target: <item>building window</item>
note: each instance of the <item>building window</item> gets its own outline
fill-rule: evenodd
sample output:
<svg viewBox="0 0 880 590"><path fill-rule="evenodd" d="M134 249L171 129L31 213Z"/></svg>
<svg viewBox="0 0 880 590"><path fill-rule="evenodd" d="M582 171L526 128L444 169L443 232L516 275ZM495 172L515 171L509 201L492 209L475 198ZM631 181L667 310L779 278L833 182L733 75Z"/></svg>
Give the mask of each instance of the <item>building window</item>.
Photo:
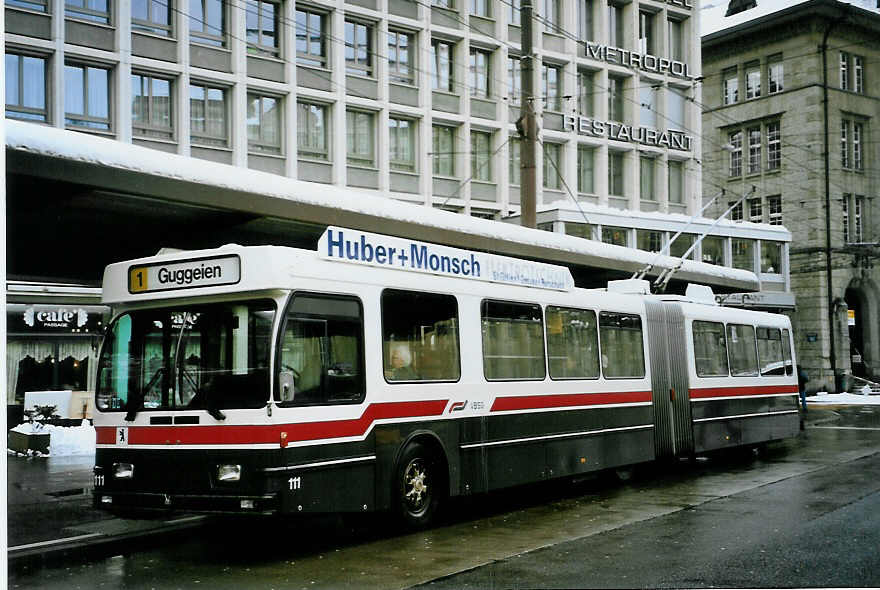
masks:
<svg viewBox="0 0 880 590"><path fill-rule="evenodd" d="M432 130L432 149L433 175L438 176L453 177L455 174L455 163L454 142L455 128L444 125L433 125Z"/></svg>
<svg viewBox="0 0 880 590"><path fill-rule="evenodd" d="M624 196L624 152L608 151L608 189L609 195L616 196Z"/></svg>
<svg viewBox="0 0 880 590"><path fill-rule="evenodd" d="M578 145L578 159L577 163L578 169L578 193L595 193L594 169L595 171L595 155L596 149L588 146Z"/></svg>
<svg viewBox="0 0 880 590"><path fill-rule="evenodd" d="M760 127L756 127L747 129L748 145L748 174L760 173L761 168L761 146L762 140Z"/></svg>
<svg viewBox="0 0 880 590"><path fill-rule="evenodd" d="M509 182L513 185L521 185L521 140L514 138L509 141Z"/></svg>
<svg viewBox="0 0 880 590"><path fill-rule="evenodd" d="M473 47L470 50L469 82L471 96L486 98L490 97L489 85L491 52Z"/></svg>
<svg viewBox="0 0 880 590"><path fill-rule="evenodd" d="M669 59L676 61L684 61L684 35L683 31L684 25L683 21L669 18L668 21L668 37Z"/></svg>
<svg viewBox="0 0 880 590"><path fill-rule="evenodd" d="M768 57L767 73L768 87L768 94L773 94L783 91L784 87L784 66L781 54Z"/></svg>
<svg viewBox="0 0 880 590"><path fill-rule="evenodd" d="M543 109L548 111L561 112L562 108L562 67L553 65L542 64Z"/></svg>
<svg viewBox="0 0 880 590"><path fill-rule="evenodd" d="M556 33L560 31L560 0L543 0L543 6L544 28L546 32Z"/></svg>
<svg viewBox="0 0 880 590"><path fill-rule="evenodd" d="M107 131L110 131L110 98L109 93L110 83L110 74L109 70L102 68L76 64L65 64L64 90L65 94L65 124L68 126Z"/></svg>
<svg viewBox="0 0 880 590"><path fill-rule="evenodd" d="M132 130L134 135L139 135L144 137L168 139L173 138L173 128L171 80L148 75L132 74Z"/></svg>
<svg viewBox="0 0 880 590"><path fill-rule="evenodd" d="M844 194L842 201L842 215L843 237L844 244L850 243L849 224L849 204L850 194Z"/></svg>
<svg viewBox="0 0 880 590"><path fill-rule="evenodd" d="M655 162L654 158L644 156L640 158L640 200L656 201L656 197L654 187Z"/></svg>
<svg viewBox="0 0 880 590"><path fill-rule="evenodd" d="M449 92L453 92L453 43L436 39L432 39L432 89Z"/></svg>
<svg viewBox="0 0 880 590"><path fill-rule="evenodd" d="M663 234L661 231L647 230L636 230L636 249L652 252L659 252L662 248L662 242Z"/></svg>
<svg viewBox="0 0 880 590"><path fill-rule="evenodd" d="M279 32L280 10L280 4L275 2L260 0L246 0L246 29L247 51L252 54L278 57L280 53L280 37ZM299 45L299 19L297 19L297 37Z"/></svg>
<svg viewBox="0 0 880 590"><path fill-rule="evenodd" d="M839 62L840 66L839 73L839 84L841 90L849 90L849 54L845 52L840 52L840 58Z"/></svg>
<svg viewBox="0 0 880 590"><path fill-rule="evenodd" d="M170 37L172 33L172 22L173 0L131 0L131 16L132 30Z"/></svg>
<svg viewBox="0 0 880 590"><path fill-rule="evenodd" d="M347 161L349 165L369 167L375 167L375 114L371 112L352 110L346 110L347 149Z"/></svg>
<svg viewBox="0 0 880 590"><path fill-rule="evenodd" d="M350 74L370 77L373 75L372 26L363 23L346 20L344 24L346 73Z"/></svg>
<svg viewBox="0 0 880 590"><path fill-rule="evenodd" d="M560 190L562 187L562 179L561 161L562 145L557 143L543 142L543 149L544 154L543 163L543 184L544 188L555 190Z"/></svg>
<svg viewBox="0 0 880 590"><path fill-rule="evenodd" d="M449 9L455 9L455 4L453 0L432 0L431 5Z"/></svg>
<svg viewBox="0 0 880 590"><path fill-rule="evenodd" d="M783 225L782 214L782 200L781 195L773 195L767 197L768 205L769 225Z"/></svg>
<svg viewBox="0 0 880 590"><path fill-rule="evenodd" d="M781 126L780 122L767 123L766 129L767 145L767 171L778 170L781 165L781 134L780 130Z"/></svg>
<svg viewBox="0 0 880 590"><path fill-rule="evenodd" d="M247 98L247 109L246 113L248 142L248 149L253 152L272 154L281 154L282 136L281 99L274 97L248 93Z"/></svg>
<svg viewBox="0 0 880 590"><path fill-rule="evenodd" d="M623 121L624 112L624 78L609 76L608 81L608 111L609 119L613 121Z"/></svg>
<svg viewBox="0 0 880 590"><path fill-rule="evenodd" d="M190 35L193 42L216 46L221 46L225 44L226 22L226 13L223 0L190 0Z"/></svg>
<svg viewBox="0 0 880 590"><path fill-rule="evenodd" d="M623 48L625 40L624 31L624 26L625 20L623 14L623 6L609 2L608 5L608 21L607 25L608 39L608 44L614 47Z"/></svg>
<svg viewBox="0 0 880 590"><path fill-rule="evenodd" d="M747 65L745 71L746 93L746 100L757 98L761 96L761 72L758 64L754 64L752 65Z"/></svg>
<svg viewBox="0 0 880 590"><path fill-rule="evenodd" d="M110 6L108 0L65 0L65 17L91 21L104 24L110 24Z"/></svg>
<svg viewBox="0 0 880 590"><path fill-rule="evenodd" d="M686 94L686 90L668 86L666 95L667 97L667 114L666 118L668 128L678 130L685 130Z"/></svg>
<svg viewBox="0 0 880 590"><path fill-rule="evenodd" d="M720 265L724 265L724 247L723 238L716 236L706 236L700 243L702 261L709 264Z"/></svg>
<svg viewBox="0 0 880 590"><path fill-rule="evenodd" d="M511 0L508 4L509 8L509 12L508 16L509 20L509 24L517 26L521 26L521 0Z"/></svg>
<svg viewBox="0 0 880 590"><path fill-rule="evenodd" d="M470 0L470 14L482 17L487 18L491 17L490 10L490 0Z"/></svg>
<svg viewBox="0 0 880 590"><path fill-rule="evenodd" d="M580 40L590 40L594 39L593 22L593 0L577 0L578 36Z"/></svg>
<svg viewBox="0 0 880 590"><path fill-rule="evenodd" d="M389 78L391 82L411 85L415 83L415 56L416 52L415 35L408 32L388 30L388 62Z"/></svg>
<svg viewBox="0 0 880 590"><path fill-rule="evenodd" d="M849 138L848 140L849 133L850 121L845 119L841 120L841 133L840 137L841 157L841 164L844 169L852 168L849 156Z"/></svg>
<svg viewBox="0 0 880 590"><path fill-rule="evenodd" d="M521 105L522 85L521 61L519 56L512 56L508 58L508 77L509 99L511 105Z"/></svg>
<svg viewBox="0 0 880 590"><path fill-rule="evenodd" d="M782 243L771 241L761 241L761 273L777 274L781 272L782 250Z"/></svg>
<svg viewBox="0 0 880 590"><path fill-rule="evenodd" d="M46 102L46 59L39 57L6 53L5 58L5 76L6 116L10 118L48 122L48 112Z"/></svg>
<svg viewBox="0 0 880 590"><path fill-rule="evenodd" d="M746 239L731 239L732 253L732 264L733 268L754 271L754 248L755 244L754 240Z"/></svg>
<svg viewBox="0 0 880 590"><path fill-rule="evenodd" d="M729 177L737 177L742 175L742 131L739 130L729 134L728 138L730 147L729 164Z"/></svg>
<svg viewBox="0 0 880 590"><path fill-rule="evenodd" d="M190 131L191 143L210 146L227 147L228 141L226 92L224 88L214 87L200 83L191 83L190 88Z"/></svg>
<svg viewBox="0 0 880 590"><path fill-rule="evenodd" d="M723 101L724 105L734 104L734 103L738 102L738 74L736 68L724 71L722 75L722 87Z"/></svg>
<svg viewBox="0 0 880 590"><path fill-rule="evenodd" d="M389 136L390 168L397 171L416 172L416 143L415 132L416 122L412 119L389 117Z"/></svg>
<svg viewBox="0 0 880 590"><path fill-rule="evenodd" d="M861 243L864 241L863 230L862 217L864 202L864 196L860 195L855 195L853 205L853 237L855 243Z"/></svg>
<svg viewBox="0 0 880 590"><path fill-rule="evenodd" d="M669 203L678 204L684 204L684 166L683 162L675 160L668 160L668 199Z"/></svg>
<svg viewBox="0 0 880 590"><path fill-rule="evenodd" d="M641 126L656 128L657 124L656 103L657 91L647 79L640 82L639 94L640 102L639 119Z"/></svg>
<svg viewBox="0 0 880 590"><path fill-rule="evenodd" d="M654 14L646 11L639 11L639 26L638 49L641 54L656 54L655 44L654 23Z"/></svg>
<svg viewBox="0 0 880 590"><path fill-rule="evenodd" d="M329 157L328 127L329 109L327 105L304 102L297 102L297 145L298 157L327 161Z"/></svg>
<svg viewBox="0 0 880 590"><path fill-rule="evenodd" d="M761 198L754 198L748 200L749 215L749 221L755 223L762 223L763 221L762 201Z"/></svg>
<svg viewBox="0 0 880 590"><path fill-rule="evenodd" d="M853 148L853 168L856 170L863 170L862 142L863 130L863 123L853 122L852 146Z"/></svg>
<svg viewBox="0 0 880 590"><path fill-rule="evenodd" d="M8 6L13 6L43 13L48 13L48 0L6 0L5 5Z"/></svg>
<svg viewBox="0 0 880 590"><path fill-rule="evenodd" d="M296 22L295 28L296 40L296 60L298 65L310 66L323 68L327 67L327 56L324 32L327 18L325 14L309 10L297 9L295 14ZM277 44L272 46L277 48Z"/></svg>
<svg viewBox="0 0 880 590"><path fill-rule="evenodd" d="M477 131L471 131L471 176L472 180L487 182L491 182L493 177L491 161L491 134L487 132Z"/></svg>
<svg viewBox="0 0 880 590"><path fill-rule="evenodd" d="M577 104L578 114L585 116L593 116L593 95L594 93L593 78L594 73L589 70L578 70L578 89Z"/></svg>
<svg viewBox="0 0 880 590"><path fill-rule="evenodd" d="M743 221L743 202L736 203L731 201L728 205L730 209L730 217L732 221L738 222Z"/></svg>
<svg viewBox="0 0 880 590"><path fill-rule="evenodd" d="M629 246L629 241L628 236L630 230L623 227L603 226L601 233L601 242L627 247Z"/></svg>
<svg viewBox="0 0 880 590"><path fill-rule="evenodd" d="M853 58L853 90L857 93L864 93L864 75L863 60L862 56L854 55Z"/></svg>

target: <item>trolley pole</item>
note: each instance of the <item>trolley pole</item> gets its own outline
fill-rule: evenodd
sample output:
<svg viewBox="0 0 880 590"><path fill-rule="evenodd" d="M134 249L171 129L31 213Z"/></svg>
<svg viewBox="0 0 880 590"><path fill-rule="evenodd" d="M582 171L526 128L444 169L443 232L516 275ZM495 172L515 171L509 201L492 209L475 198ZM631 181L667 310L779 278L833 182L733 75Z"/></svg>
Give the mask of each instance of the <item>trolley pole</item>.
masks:
<svg viewBox="0 0 880 590"><path fill-rule="evenodd" d="M521 115L516 125L521 137L521 225L532 228L536 228L536 195L537 191L536 180L537 125L534 107L534 72L532 0L522 0L521 11L522 35L522 47L521 66L522 88Z"/></svg>

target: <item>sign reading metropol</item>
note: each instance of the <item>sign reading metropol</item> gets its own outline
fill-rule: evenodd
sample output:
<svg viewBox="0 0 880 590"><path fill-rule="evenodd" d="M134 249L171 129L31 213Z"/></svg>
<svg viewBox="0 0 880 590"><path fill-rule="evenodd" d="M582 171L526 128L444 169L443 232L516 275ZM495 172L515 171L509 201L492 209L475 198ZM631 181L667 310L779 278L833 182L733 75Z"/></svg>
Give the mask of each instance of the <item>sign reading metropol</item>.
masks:
<svg viewBox="0 0 880 590"><path fill-rule="evenodd" d="M649 54L642 54L621 48L585 41L586 57L599 61L603 61L610 64L623 66L659 74L669 74L676 77L688 80L694 80L689 64L683 62L659 57Z"/></svg>

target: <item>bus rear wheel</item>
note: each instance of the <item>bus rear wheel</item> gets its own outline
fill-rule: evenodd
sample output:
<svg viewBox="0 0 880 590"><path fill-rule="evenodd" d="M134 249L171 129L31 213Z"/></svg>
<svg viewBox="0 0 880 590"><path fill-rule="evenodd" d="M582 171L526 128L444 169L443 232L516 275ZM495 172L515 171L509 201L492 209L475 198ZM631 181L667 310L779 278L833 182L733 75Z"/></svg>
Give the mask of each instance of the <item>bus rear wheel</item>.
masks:
<svg viewBox="0 0 880 590"><path fill-rule="evenodd" d="M407 528L423 528L432 523L438 511L443 495L443 480L440 462L432 451L421 443L412 443L406 447L398 463L396 478L397 503L398 517Z"/></svg>

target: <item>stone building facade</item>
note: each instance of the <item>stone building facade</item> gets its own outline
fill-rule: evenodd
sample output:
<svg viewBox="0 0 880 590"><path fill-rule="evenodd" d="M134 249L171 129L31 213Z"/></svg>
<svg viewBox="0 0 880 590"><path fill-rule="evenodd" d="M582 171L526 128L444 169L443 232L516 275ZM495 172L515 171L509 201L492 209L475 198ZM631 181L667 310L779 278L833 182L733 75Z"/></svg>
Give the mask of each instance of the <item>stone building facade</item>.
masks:
<svg viewBox="0 0 880 590"><path fill-rule="evenodd" d="M809 390L840 390L858 382L850 376L880 378L880 186L880 15L832 0L813 0L703 37L703 81L704 195L721 186L728 197L714 207L717 214L747 195L731 212L732 219L784 225L791 231L790 278L797 305L793 313L798 357L810 376ZM749 245L736 243L735 250Z"/></svg>

